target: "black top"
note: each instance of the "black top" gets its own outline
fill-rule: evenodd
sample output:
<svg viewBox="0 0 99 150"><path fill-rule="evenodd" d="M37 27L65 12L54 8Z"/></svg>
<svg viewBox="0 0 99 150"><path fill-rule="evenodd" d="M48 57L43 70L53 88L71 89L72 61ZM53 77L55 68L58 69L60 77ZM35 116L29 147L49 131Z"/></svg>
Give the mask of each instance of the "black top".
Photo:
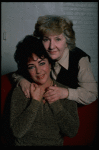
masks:
<svg viewBox="0 0 99 150"><path fill-rule="evenodd" d="M85 52L80 49L76 47L71 51L69 51L69 66L68 70L61 66L61 69L57 77L57 80L56 81L71 88L72 88L76 89L79 85L78 84L78 77L77 79L79 70L78 66L79 60L83 57L89 56L88 57L90 62L90 56L85 53Z"/></svg>

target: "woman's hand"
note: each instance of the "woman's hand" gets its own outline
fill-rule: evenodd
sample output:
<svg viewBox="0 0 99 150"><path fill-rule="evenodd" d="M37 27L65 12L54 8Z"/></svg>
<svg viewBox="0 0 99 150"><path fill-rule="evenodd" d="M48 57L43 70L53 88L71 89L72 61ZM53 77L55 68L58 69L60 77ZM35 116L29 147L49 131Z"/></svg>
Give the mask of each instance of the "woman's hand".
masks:
<svg viewBox="0 0 99 150"><path fill-rule="evenodd" d="M33 83L31 83L30 90L31 97L36 100L41 101L43 97L44 91L44 90L40 88L37 84Z"/></svg>
<svg viewBox="0 0 99 150"><path fill-rule="evenodd" d="M31 83L27 80L25 79L21 79L21 82L20 80L19 85L27 98L30 98L30 87Z"/></svg>
<svg viewBox="0 0 99 150"><path fill-rule="evenodd" d="M50 104L60 99L62 99L67 98L69 94L68 89L64 88L58 87L56 85L54 86L50 86L47 90L47 91L44 95L46 101L50 102L48 103Z"/></svg>

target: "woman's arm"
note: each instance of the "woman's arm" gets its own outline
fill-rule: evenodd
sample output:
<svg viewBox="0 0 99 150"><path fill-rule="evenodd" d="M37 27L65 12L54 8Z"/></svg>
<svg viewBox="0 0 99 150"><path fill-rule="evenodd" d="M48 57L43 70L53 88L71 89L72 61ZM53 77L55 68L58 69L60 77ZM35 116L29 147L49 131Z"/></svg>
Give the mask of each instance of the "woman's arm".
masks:
<svg viewBox="0 0 99 150"><path fill-rule="evenodd" d="M12 75L12 79L14 83L15 83L17 87L20 86L24 94L27 98L30 98L30 87L31 83L21 75L19 75L18 71L14 72Z"/></svg>
<svg viewBox="0 0 99 150"><path fill-rule="evenodd" d="M98 98L98 94L97 85L92 72L91 65L88 59L88 57L84 57L79 61L79 65L78 80L79 87L77 89L73 89L68 87L68 88L64 86L63 88L59 87L54 87L56 86L50 87L49 88L48 92L46 92L45 97L46 100L54 102L55 101L59 99L68 98L69 100L73 100L77 102L78 103L85 105L87 105L93 102Z"/></svg>
<svg viewBox="0 0 99 150"><path fill-rule="evenodd" d="M74 100L78 103L82 104L87 105L91 103L97 99L98 95L97 85L93 75L91 65L88 59L88 57L84 57L79 61L79 65L78 68L79 66L78 79L78 83L80 87L79 87L76 89L68 88L69 92L69 94L68 99L70 100Z"/></svg>
<svg viewBox="0 0 99 150"><path fill-rule="evenodd" d="M20 79L24 79L24 77L23 77L20 75L19 75L18 71L14 72L12 75L12 79L15 84L16 82L17 88L19 84L19 82L22 80Z"/></svg>
<svg viewBox="0 0 99 150"><path fill-rule="evenodd" d="M30 128L32 126L33 122L34 121L38 110L40 105L40 102L36 100L32 99L31 100L27 99L21 90L19 86L18 88L15 88L15 90L13 92L11 100L10 118L10 125L13 132L14 136L19 138L23 137Z"/></svg>
<svg viewBox="0 0 99 150"><path fill-rule="evenodd" d="M57 101L51 104L50 105L54 115L55 119L56 120L57 120L58 125L62 134L66 136L68 136L72 138L72 137L76 136L77 132L78 132L79 124L79 120L77 106L76 102L65 99L60 99L62 100L57 100Z"/></svg>

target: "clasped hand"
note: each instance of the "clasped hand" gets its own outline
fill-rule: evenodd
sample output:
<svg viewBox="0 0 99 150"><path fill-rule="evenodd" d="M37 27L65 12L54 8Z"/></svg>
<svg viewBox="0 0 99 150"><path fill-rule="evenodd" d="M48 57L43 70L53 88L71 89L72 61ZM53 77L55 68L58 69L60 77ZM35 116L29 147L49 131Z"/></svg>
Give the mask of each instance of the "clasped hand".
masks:
<svg viewBox="0 0 99 150"><path fill-rule="evenodd" d="M40 101L42 100L44 93L45 92L43 88L39 87L37 84L33 83L31 83L30 88L30 96L34 99Z"/></svg>
<svg viewBox="0 0 99 150"><path fill-rule="evenodd" d="M56 85L54 86L50 86L47 90L47 91L44 95L45 100L48 101L49 105L50 104L60 99L63 99L68 97L68 89L64 88L58 87Z"/></svg>
<svg viewBox="0 0 99 150"><path fill-rule="evenodd" d="M60 99L63 99L68 97L68 89L59 87L58 88L55 84L55 86L50 86L50 87L46 89L46 91L42 88L40 87L36 84L32 83L30 87L30 93L32 98L37 100L40 101L42 101L40 100L44 97L46 102L47 100L49 104L50 104Z"/></svg>
<svg viewBox="0 0 99 150"><path fill-rule="evenodd" d="M42 101L40 100L44 97L46 102L47 100L49 104L50 104L60 99L62 99L67 98L69 93L67 88L64 88L58 87L55 85L56 86L51 86L48 88L47 88L46 92L42 87L42 89L36 84L35 83L31 83L25 79L22 79L19 84L22 89L22 90L27 98L33 97L32 98L37 100L40 101Z"/></svg>

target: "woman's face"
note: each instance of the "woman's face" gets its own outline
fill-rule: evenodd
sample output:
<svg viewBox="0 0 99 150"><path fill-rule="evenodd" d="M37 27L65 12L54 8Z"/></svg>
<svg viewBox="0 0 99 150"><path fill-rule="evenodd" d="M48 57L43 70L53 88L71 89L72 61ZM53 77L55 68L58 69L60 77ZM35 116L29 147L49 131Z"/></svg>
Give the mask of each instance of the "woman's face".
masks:
<svg viewBox="0 0 99 150"><path fill-rule="evenodd" d="M65 50L67 46L66 41L66 39L63 33L59 35L52 34L48 35L50 34L45 34L43 37L43 38L42 42L46 50L50 57L54 60L61 60L59 59L63 56L64 50Z"/></svg>
<svg viewBox="0 0 99 150"><path fill-rule="evenodd" d="M29 75L30 73L30 77L34 80L33 81L39 85L42 85L50 81L50 76L51 64L50 66L49 62L47 58L41 59L35 54L32 54L32 58L29 58L29 60L27 64Z"/></svg>

